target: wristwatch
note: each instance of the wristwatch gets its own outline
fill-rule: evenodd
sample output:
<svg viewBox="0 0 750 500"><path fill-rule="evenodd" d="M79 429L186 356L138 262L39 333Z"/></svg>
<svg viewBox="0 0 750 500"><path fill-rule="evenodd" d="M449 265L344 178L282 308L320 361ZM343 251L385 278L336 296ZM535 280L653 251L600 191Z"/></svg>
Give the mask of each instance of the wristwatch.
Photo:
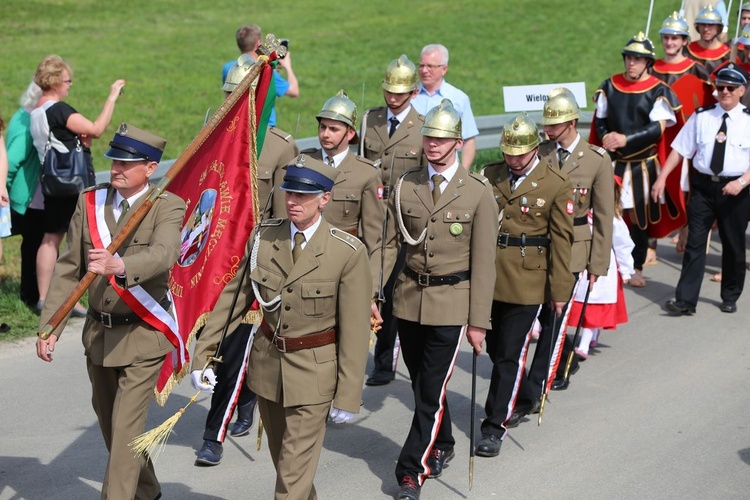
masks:
<svg viewBox="0 0 750 500"><path fill-rule="evenodd" d="M738 177L737 180L743 187L747 186L747 181L742 177Z"/></svg>

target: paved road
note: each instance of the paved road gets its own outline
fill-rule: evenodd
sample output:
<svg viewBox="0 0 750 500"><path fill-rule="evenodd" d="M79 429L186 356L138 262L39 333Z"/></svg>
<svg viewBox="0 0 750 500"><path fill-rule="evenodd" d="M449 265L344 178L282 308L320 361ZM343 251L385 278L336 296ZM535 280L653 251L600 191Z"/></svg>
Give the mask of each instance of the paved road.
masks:
<svg viewBox="0 0 750 500"><path fill-rule="evenodd" d="M719 263L714 241L697 316L669 318L659 306L672 295L681 262L669 243L660 245L660 264L647 268L648 288L625 290L631 321L616 332L605 332L595 353L584 363L567 391L552 393L541 428L529 420L510 432L497 459L476 459L473 491L467 488L471 353L466 345L462 351L448 393L454 422L457 456L439 480L429 480L421 491L424 499L568 499L621 499L750 498L750 292L741 299L737 315L718 311L719 286L707 280ZM31 341L0 345L1 380L0 385L0 499L81 499L98 497L107 457L89 400L90 392L80 342L81 320L72 321L57 347L54 363L47 365L36 359ZM412 397L402 364L395 382L383 388L365 388L363 410L352 425L330 426L315 483L321 498L379 499L392 497L398 489L392 472L411 419ZM193 464L209 402L205 396L184 415L155 466L167 499L272 499L274 473L265 444L260 452L255 448L255 428L249 437L227 440L221 466L197 469ZM183 405L194 392L186 381L174 393L164 409L153 405L147 428L155 427ZM481 356L479 366L477 417L481 417L491 368L488 357Z"/></svg>

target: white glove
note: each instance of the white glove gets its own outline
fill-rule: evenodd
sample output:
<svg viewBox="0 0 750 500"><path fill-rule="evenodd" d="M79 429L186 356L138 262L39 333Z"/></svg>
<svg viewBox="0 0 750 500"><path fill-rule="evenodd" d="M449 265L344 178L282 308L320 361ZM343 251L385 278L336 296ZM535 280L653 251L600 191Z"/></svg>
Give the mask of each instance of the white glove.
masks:
<svg viewBox="0 0 750 500"><path fill-rule="evenodd" d="M344 423L350 420L354 417L354 413L343 410L336 408L332 408L330 415L331 419L332 419L333 423L337 424Z"/></svg>
<svg viewBox="0 0 750 500"><path fill-rule="evenodd" d="M195 370L191 372L191 381L195 389L208 393L213 393L217 380L212 368L207 368L205 371L201 370Z"/></svg>

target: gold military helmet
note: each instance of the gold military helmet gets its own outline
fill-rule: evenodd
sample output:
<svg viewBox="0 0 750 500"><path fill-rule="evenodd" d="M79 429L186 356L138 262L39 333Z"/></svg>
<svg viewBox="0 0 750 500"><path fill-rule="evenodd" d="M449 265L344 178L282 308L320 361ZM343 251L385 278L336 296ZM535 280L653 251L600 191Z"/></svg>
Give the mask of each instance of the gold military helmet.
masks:
<svg viewBox="0 0 750 500"><path fill-rule="evenodd" d="M356 128L357 112L355 103L349 99L345 91L342 89L334 96L327 100L317 117L318 121L323 118L330 119L344 123L355 130L355 136L350 142L352 145L358 143L358 136L356 133Z"/></svg>
<svg viewBox="0 0 750 500"><path fill-rule="evenodd" d="M399 94L413 92L418 86L418 74L415 65L408 59L406 55L402 54L398 59L392 61L387 67L385 77L382 83L382 88L389 92Z"/></svg>
<svg viewBox="0 0 750 500"><path fill-rule="evenodd" d="M639 32L638 34L631 38L621 52L623 56L629 55L639 57L644 57L651 60L653 62L655 58L654 46L652 42L645 36L643 32Z"/></svg>
<svg viewBox="0 0 750 500"><path fill-rule="evenodd" d="M237 61L229 70L224 84L222 90L231 94L239 84L248 73L255 61L248 54L242 54L237 60ZM257 84L257 79L252 83L252 87L255 88Z"/></svg>
<svg viewBox="0 0 750 500"><path fill-rule="evenodd" d="M723 25L723 21L719 13L717 12L712 4L709 4L699 10L697 17L696 15L695 23L696 25L701 24L708 24Z"/></svg>
<svg viewBox="0 0 750 500"><path fill-rule="evenodd" d="M449 99L443 99L439 105L431 109L425 117L423 126L421 129L421 135L430 137L462 139L462 125L460 115Z"/></svg>
<svg viewBox="0 0 750 500"><path fill-rule="evenodd" d="M500 145L501 151L505 154L519 156L530 152L540 144L540 138L538 129L535 123L524 113L520 113L503 127Z"/></svg>
<svg viewBox="0 0 750 500"><path fill-rule="evenodd" d="M663 35L677 35L689 37L689 27L686 19L680 16L677 11L668 16L662 24L658 34Z"/></svg>
<svg viewBox="0 0 750 500"><path fill-rule="evenodd" d="M742 43L745 47L746 48L750 48L750 24L749 24L744 27L743 27L740 35L737 39L739 43Z"/></svg>
<svg viewBox="0 0 750 500"><path fill-rule="evenodd" d="M543 109L543 116L541 120L541 125L555 125L579 119L580 114L580 110L575 97L569 89L562 87L551 90Z"/></svg>

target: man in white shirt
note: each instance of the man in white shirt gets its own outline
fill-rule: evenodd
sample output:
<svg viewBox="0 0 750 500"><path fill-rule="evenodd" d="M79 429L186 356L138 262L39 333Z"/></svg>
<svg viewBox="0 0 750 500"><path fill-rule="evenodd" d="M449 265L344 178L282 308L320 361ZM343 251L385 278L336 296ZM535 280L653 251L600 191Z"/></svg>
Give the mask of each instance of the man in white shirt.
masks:
<svg viewBox="0 0 750 500"><path fill-rule="evenodd" d="M420 56L419 71L421 82L417 96L412 100L412 105L421 115L426 115L429 110L439 105L444 98L449 99L461 117L463 146L461 150L461 163L464 168L469 169L473 163L476 152L475 138L478 132L469 97L462 91L444 80L445 75L448 71L449 53L446 47L440 44L430 44L423 48Z"/></svg>

